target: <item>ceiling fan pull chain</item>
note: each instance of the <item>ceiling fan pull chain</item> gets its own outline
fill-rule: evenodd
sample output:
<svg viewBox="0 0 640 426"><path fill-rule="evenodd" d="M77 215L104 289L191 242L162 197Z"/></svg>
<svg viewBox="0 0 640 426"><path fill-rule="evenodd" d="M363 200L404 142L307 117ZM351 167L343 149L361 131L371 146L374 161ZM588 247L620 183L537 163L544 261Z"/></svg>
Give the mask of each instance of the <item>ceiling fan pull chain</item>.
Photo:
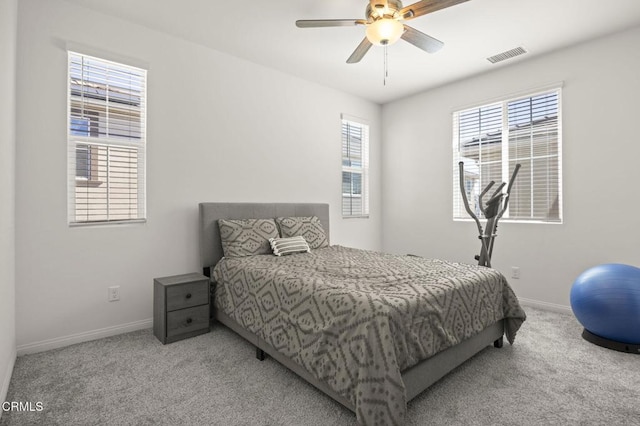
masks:
<svg viewBox="0 0 640 426"><path fill-rule="evenodd" d="M384 48L384 70L383 85L386 86L386 80L388 76L388 57L387 46L385 43Z"/></svg>

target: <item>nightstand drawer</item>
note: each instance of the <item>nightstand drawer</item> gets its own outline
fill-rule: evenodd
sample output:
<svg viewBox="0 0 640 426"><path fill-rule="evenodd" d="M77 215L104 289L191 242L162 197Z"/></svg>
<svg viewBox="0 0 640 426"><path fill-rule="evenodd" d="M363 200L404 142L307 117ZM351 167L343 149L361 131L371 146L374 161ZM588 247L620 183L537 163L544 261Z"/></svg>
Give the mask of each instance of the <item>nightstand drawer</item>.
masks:
<svg viewBox="0 0 640 426"><path fill-rule="evenodd" d="M173 311L167 313L167 329L166 334L168 338L187 333L203 329L208 329L209 325L209 304L206 305Z"/></svg>
<svg viewBox="0 0 640 426"><path fill-rule="evenodd" d="M208 304L209 302L209 281L200 281L191 283L167 287L166 292L166 307L167 311L172 311L178 309L188 308L194 306Z"/></svg>

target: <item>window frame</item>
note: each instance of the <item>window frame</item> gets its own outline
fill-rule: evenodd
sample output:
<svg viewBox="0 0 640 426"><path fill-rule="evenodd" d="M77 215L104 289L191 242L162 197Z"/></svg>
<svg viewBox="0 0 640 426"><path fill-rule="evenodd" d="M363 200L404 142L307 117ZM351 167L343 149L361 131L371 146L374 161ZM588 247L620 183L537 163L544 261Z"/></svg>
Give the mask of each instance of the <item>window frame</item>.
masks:
<svg viewBox="0 0 640 426"><path fill-rule="evenodd" d="M369 153L370 137L369 139L370 128L367 120L345 114L341 114L341 214L342 218L368 218L370 213L369 206ZM346 165L344 155L345 149L350 150L344 145L350 140L349 135L344 133L345 126L358 126L361 130L361 163L359 167L352 164ZM353 200L360 199L360 209L354 213L353 206L348 207L345 203L347 199ZM354 192L354 184L353 175L360 175L360 192ZM350 188L350 192L345 192L345 173L350 174L351 178L349 184ZM346 209L351 212L346 214Z"/></svg>
<svg viewBox="0 0 640 426"><path fill-rule="evenodd" d="M509 151L512 133L509 127L509 104L514 102L537 97L554 93L557 95L557 122L555 127L557 140L557 178L558 220L547 220L530 216L526 218L519 217L515 218L509 217L509 207L501 219L503 222L518 223L543 224L564 224L563 199L563 185L562 152L563 141L562 130L562 83L556 83L541 88L525 91L469 106L455 109L452 113L452 135L453 179L453 212L452 217L454 221L474 221L464 210L460 193L459 174L459 168L458 163L463 157L461 153L459 136L460 114L468 111L497 105L501 105L501 133L500 138L501 150L501 180L495 183L508 182L514 167L509 168L509 163L516 160L509 159ZM533 163L534 155L532 150L529 160ZM534 187L534 180L531 176L530 188ZM478 218L483 218L482 213L478 212ZM530 172L532 177L535 172L531 168ZM518 173L519 178L523 170ZM465 163L465 175L467 165Z"/></svg>
<svg viewBox="0 0 640 426"><path fill-rule="evenodd" d="M104 57L83 53L76 49L69 49L67 67L67 145L68 159L67 164L68 186L67 192L68 204L67 222L69 226L108 225L146 222L146 161L147 69L121 61L113 61ZM82 217L78 206L90 207L101 203L79 203L78 194L84 187L86 196L90 198L90 192L102 186L104 194L99 196L106 212L98 218ZM79 80L76 73L78 65L84 74L85 60L93 64L86 66L93 71L100 71L130 74L133 82L128 86L132 92L114 82L117 77L104 77L105 80L85 78L83 74ZM84 176L78 174L78 149L87 149L87 172ZM125 204L135 214L118 214L111 213L119 200L128 199ZM128 189L119 198L111 196L117 189L117 181L123 177L127 180ZM120 172L113 172L111 164L122 154L126 155ZM87 132L74 131L74 121L87 120ZM85 93L89 93L85 86L92 88L94 92L85 99ZM130 125L121 133L122 123ZM110 99L108 95L113 92L117 95ZM134 172L133 178L125 175ZM99 87L102 80L106 86ZM122 93L129 99L121 98Z"/></svg>

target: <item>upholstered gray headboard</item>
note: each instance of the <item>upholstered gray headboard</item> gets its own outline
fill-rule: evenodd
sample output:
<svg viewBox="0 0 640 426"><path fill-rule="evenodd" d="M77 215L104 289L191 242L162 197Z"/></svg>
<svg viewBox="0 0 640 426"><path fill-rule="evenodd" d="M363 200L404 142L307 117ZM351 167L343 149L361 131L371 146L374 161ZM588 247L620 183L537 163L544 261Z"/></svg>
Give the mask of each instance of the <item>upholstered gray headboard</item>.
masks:
<svg viewBox="0 0 640 426"><path fill-rule="evenodd" d="M215 266L223 256L217 219L249 219L304 216L318 216L329 239L330 234L329 209L329 204L299 203L225 203L207 202L199 204L200 264L203 269Z"/></svg>

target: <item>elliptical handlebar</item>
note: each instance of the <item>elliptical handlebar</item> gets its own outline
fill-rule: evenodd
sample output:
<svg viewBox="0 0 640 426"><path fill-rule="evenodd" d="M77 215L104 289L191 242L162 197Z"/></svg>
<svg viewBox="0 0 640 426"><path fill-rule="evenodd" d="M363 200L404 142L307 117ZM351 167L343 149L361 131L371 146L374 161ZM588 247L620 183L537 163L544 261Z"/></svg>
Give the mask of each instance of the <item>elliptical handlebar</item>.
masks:
<svg viewBox="0 0 640 426"><path fill-rule="evenodd" d="M464 203L465 209L470 216L474 219L477 225L478 229L480 235L482 235L482 226L479 219L475 213L471 210L467 199L466 190L464 186L464 162L460 160L459 165L459 181L460 189ZM493 183L493 181L487 186L490 187Z"/></svg>
<svg viewBox="0 0 640 426"><path fill-rule="evenodd" d="M514 183L517 176L518 172L521 167L521 163L517 163L514 168L514 170L510 179L509 182L506 192L503 208L499 214L497 219L501 218L506 211L508 206L509 199L512 187Z"/></svg>

